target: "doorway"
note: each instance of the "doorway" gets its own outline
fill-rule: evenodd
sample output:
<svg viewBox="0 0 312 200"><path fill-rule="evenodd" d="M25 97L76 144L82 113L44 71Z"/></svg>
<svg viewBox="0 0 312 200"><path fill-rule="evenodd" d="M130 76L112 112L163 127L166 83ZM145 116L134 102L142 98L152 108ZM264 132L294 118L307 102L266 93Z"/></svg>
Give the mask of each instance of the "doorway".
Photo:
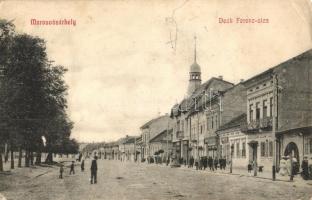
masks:
<svg viewBox="0 0 312 200"><path fill-rule="evenodd" d="M292 155L293 158L295 158L296 162L293 163L294 167L294 172L297 173L299 172L300 164L300 160L299 151L297 146L294 142L290 142L286 147L284 152L284 156L288 156Z"/></svg>

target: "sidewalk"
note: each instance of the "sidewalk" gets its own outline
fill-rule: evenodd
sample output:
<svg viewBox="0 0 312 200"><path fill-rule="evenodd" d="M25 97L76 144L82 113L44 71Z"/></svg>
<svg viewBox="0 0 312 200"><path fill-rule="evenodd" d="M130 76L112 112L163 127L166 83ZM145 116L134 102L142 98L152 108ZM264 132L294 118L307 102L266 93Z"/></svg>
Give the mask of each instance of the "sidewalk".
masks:
<svg viewBox="0 0 312 200"><path fill-rule="evenodd" d="M206 173L216 174L233 175L248 177L255 178L263 179L272 180L272 173L271 171L257 172L257 176L254 176L254 174L253 170L251 174L248 173L247 169L238 168L234 168L232 169L232 173L230 173L230 169L228 167L224 170L220 170L219 167L217 170L211 171L210 172L209 168L206 168L206 170L197 170L194 168L188 168L187 166L181 165L181 169L187 170L202 171ZM290 177L288 176L282 176L277 173L276 174L276 181L289 182L312 185L312 180L303 180L300 174L294 176L293 181L290 181Z"/></svg>

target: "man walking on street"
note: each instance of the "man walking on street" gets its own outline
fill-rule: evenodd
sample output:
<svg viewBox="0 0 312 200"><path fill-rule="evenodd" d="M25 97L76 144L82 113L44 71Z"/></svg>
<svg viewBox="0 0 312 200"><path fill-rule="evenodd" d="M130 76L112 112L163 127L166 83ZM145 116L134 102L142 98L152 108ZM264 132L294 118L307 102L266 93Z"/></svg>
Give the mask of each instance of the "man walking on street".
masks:
<svg viewBox="0 0 312 200"><path fill-rule="evenodd" d="M93 183L96 184L97 182L97 156L95 155L92 161L91 166L91 179L90 181L92 185Z"/></svg>

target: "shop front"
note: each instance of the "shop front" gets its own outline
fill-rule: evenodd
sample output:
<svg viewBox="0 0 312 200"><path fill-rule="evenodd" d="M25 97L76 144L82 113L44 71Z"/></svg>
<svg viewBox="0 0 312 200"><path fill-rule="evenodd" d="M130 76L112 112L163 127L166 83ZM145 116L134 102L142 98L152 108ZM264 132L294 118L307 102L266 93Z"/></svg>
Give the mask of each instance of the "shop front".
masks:
<svg viewBox="0 0 312 200"><path fill-rule="evenodd" d="M206 138L205 138L204 142L206 147L206 155L209 157L215 158L216 157L218 158L219 157L218 148L218 141L217 143L218 139L217 136L211 136Z"/></svg>

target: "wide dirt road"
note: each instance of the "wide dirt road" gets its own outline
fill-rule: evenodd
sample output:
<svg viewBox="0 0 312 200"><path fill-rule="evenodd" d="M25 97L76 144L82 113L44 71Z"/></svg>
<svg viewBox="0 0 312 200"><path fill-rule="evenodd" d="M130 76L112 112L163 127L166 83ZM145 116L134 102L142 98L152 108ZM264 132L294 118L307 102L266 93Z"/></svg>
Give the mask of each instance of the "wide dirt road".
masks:
<svg viewBox="0 0 312 200"><path fill-rule="evenodd" d="M37 174L30 177L19 175L17 181L12 174L6 182L10 184L1 192L7 199L22 200L56 199L63 200L77 200L132 199L148 199L152 200L167 199L207 199L211 200L216 199L266 199L296 199L310 199L312 196L312 186L304 183L274 182L268 180L249 177L242 177L235 175L225 175L208 173L204 171L198 171L186 169L171 168L164 166L142 164L127 162L98 160L98 184L89 184L89 175L90 161L86 160L86 172L80 172L80 167L76 166L76 175L68 175L69 170L66 169L64 179L58 179L58 168L43 169L35 169L32 171L39 170Z"/></svg>

